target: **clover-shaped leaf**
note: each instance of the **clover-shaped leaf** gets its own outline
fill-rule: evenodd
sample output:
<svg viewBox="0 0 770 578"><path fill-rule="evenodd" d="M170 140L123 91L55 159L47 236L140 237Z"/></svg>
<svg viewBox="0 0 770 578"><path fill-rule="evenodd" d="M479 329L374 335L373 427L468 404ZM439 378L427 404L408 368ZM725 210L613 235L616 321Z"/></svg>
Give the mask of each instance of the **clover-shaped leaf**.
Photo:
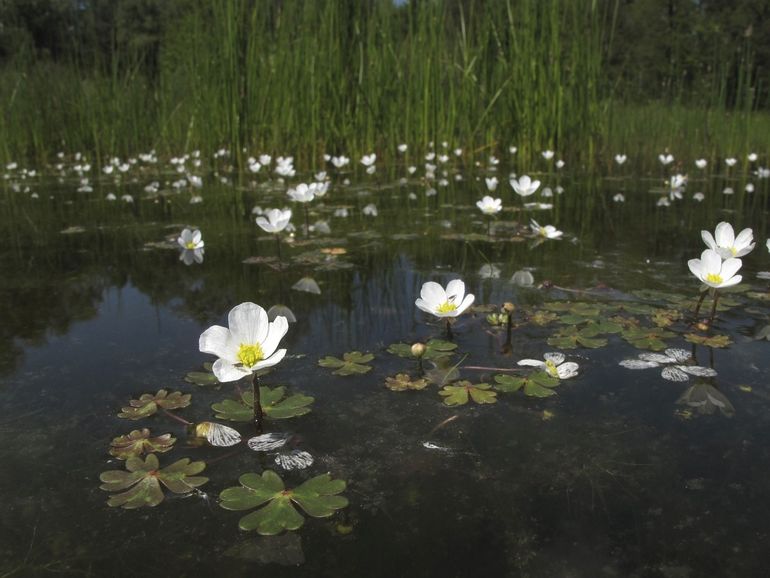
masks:
<svg viewBox="0 0 770 578"><path fill-rule="evenodd" d="M486 383L472 384L468 381L463 380L456 382L452 385L446 385L439 393L445 398L444 403L450 406L463 405L467 404L470 399L479 404L489 404L496 403L497 392L491 391L491 385Z"/></svg>
<svg viewBox="0 0 770 578"><path fill-rule="evenodd" d="M715 335L711 336L701 335L693 333L689 333L684 335L685 340L691 343L702 345L715 348L723 348L728 346L733 343L728 335Z"/></svg>
<svg viewBox="0 0 770 578"><path fill-rule="evenodd" d="M374 358L374 354L366 354L356 351L344 353L343 359L336 358L331 356L327 356L319 360L318 364L323 367L336 368L332 373L336 375L346 376L356 374L364 374L371 370L371 366L365 364L369 362Z"/></svg>
<svg viewBox="0 0 770 578"><path fill-rule="evenodd" d="M134 420L141 419L155 414L160 408L168 410L186 407L190 405L191 394L183 394L178 391L169 394L165 389L161 389L155 394L144 393L137 399L131 399L128 407L123 407L121 412L118 417Z"/></svg>
<svg viewBox="0 0 770 578"><path fill-rule="evenodd" d="M329 474L323 474L308 480L293 490L287 490L281 478L271 470L266 470L261 475L254 473L244 474L239 479L241 486L228 488L220 493L221 505L224 509L241 511L268 505L241 518L238 526L245 531L255 530L261 535L275 535L284 530L296 530L304 524L304 518L293 505L298 504L310 517L329 517L336 511L348 505L348 500L343 496L337 495L345 490L346 484L343 480L333 480Z"/></svg>
<svg viewBox="0 0 770 578"><path fill-rule="evenodd" d="M665 328L670 326L682 317L681 311L674 309L660 309L652 315L651 320L657 327Z"/></svg>
<svg viewBox="0 0 770 578"><path fill-rule="evenodd" d="M429 384L428 380L423 378L412 380L408 374L401 373L393 377L386 377L386 386L393 391L422 390Z"/></svg>
<svg viewBox="0 0 770 578"><path fill-rule="evenodd" d="M428 360L435 360L451 356L457 347L457 344L442 340L432 339L425 343L425 350L421 358ZM388 346L388 352L406 358L413 358L412 349L412 345L401 343L396 343Z"/></svg>
<svg viewBox="0 0 770 578"><path fill-rule="evenodd" d="M537 311L529 317L529 321L534 324L540 326L544 326L555 321L559 319L558 315L552 312L548 311Z"/></svg>
<svg viewBox="0 0 770 578"><path fill-rule="evenodd" d="M311 411L311 406L315 398L301 394L296 394L286 397L286 388L282 386L271 388L264 386L260 386L260 402L265 416L272 419L286 419L307 414ZM254 397L252 389L241 393L239 399L227 399L211 406L216 413L216 418L239 422L250 422L253 418Z"/></svg>
<svg viewBox="0 0 770 578"><path fill-rule="evenodd" d="M213 373L212 368L213 364L208 362L203 365L205 371L193 371L186 374L184 380L189 383L200 386L210 386L219 385L220 383Z"/></svg>
<svg viewBox="0 0 770 578"><path fill-rule="evenodd" d="M121 492L111 496L108 501L109 507L122 507L126 509L132 509L145 506L152 507L157 506L164 498L161 484L173 493L186 494L207 482L208 478L196 475L205 469L205 463L201 461L190 462L189 458L184 458L160 470L156 454L149 454L144 461L141 457L129 457L126 462L126 470L113 470L100 473L100 479L103 483L99 488L109 492Z"/></svg>
<svg viewBox="0 0 770 578"><path fill-rule="evenodd" d="M595 329L587 328L579 329L574 326L568 326L561 329L546 341L550 345L562 349L574 349L580 346L588 348L598 348L607 345L607 339L596 337Z"/></svg>
<svg viewBox="0 0 770 578"><path fill-rule="evenodd" d="M160 436L152 437L149 429L144 428L140 430L133 430L129 434L115 437L111 443L110 454L118 459L125 460L131 457L157 452L162 453L169 451L172 447L176 440L170 433L164 434Z"/></svg>
<svg viewBox="0 0 770 578"><path fill-rule="evenodd" d="M622 336L624 339L639 349L646 349L654 351L660 351L669 346L662 340L677 336L675 334L660 327L646 328L642 326L637 328L630 328L623 331Z"/></svg>
<svg viewBox="0 0 770 578"><path fill-rule="evenodd" d="M497 384L496 389L502 392L513 392L523 389L525 395L532 397L546 397L555 395L553 388L557 387L560 383L559 379L550 375L546 371L541 371L526 376L496 375L494 378Z"/></svg>

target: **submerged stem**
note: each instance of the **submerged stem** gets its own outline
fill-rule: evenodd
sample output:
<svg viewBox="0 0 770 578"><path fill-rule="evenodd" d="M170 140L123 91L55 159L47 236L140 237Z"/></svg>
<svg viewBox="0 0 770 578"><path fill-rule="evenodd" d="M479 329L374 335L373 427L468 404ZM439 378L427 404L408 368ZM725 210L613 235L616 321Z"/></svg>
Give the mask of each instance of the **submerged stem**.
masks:
<svg viewBox="0 0 770 578"><path fill-rule="evenodd" d="M715 289L714 293L713 304L709 322L710 327L713 323L715 316L718 302L719 298L719 293Z"/></svg>
<svg viewBox="0 0 770 578"><path fill-rule="evenodd" d="M260 392L259 377L257 373L254 373L252 381L253 396L254 400L253 411L254 422L257 435L262 434L263 420L263 411L260 396Z"/></svg>
<svg viewBox="0 0 770 578"><path fill-rule="evenodd" d="M453 333L452 333L450 320L451 319L447 318L446 323L446 328L447 336L448 340L452 341L453 339Z"/></svg>
<svg viewBox="0 0 770 578"><path fill-rule="evenodd" d="M695 309L694 316L697 322L698 315L702 304L704 300L706 295L706 291L702 291L700 297L698 301Z"/></svg>
<svg viewBox="0 0 770 578"><path fill-rule="evenodd" d="M282 264L281 246L280 235L279 233L276 233L275 237L276 241L277 251L277 255L280 263Z"/></svg>
<svg viewBox="0 0 770 578"><path fill-rule="evenodd" d="M188 426L190 426L194 425L194 424L175 414L164 408L161 410L165 413L164 414L173 419Z"/></svg>

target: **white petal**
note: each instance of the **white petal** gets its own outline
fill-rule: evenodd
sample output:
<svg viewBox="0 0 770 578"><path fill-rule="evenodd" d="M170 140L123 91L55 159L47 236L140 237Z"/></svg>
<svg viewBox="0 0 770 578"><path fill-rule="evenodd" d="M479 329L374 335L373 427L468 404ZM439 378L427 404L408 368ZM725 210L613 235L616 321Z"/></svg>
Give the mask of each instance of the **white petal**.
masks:
<svg viewBox="0 0 770 578"><path fill-rule="evenodd" d="M700 366L678 365L676 368L688 374L700 377L713 377L717 375L717 373L714 369Z"/></svg>
<svg viewBox="0 0 770 578"><path fill-rule="evenodd" d="M280 341L287 333L289 325L286 317L278 316L274 321L269 324L269 330L267 336L261 345L264 357L267 358L273 354L277 348Z"/></svg>
<svg viewBox="0 0 770 578"><path fill-rule="evenodd" d="M713 250L716 250L717 246L715 241L711 233L702 229L701 234L702 238L707 247Z"/></svg>
<svg viewBox="0 0 770 578"><path fill-rule="evenodd" d="M292 450L291 452L276 455L274 462L283 469L286 470L291 470L304 469L313 464L314 459L310 453L300 450Z"/></svg>
<svg viewBox="0 0 770 578"><path fill-rule="evenodd" d="M676 367L668 366L663 369L661 374L663 378L669 380L669 381L680 382L688 381L688 377L686 373L683 372Z"/></svg>
<svg viewBox="0 0 770 578"><path fill-rule="evenodd" d="M688 360L693 356L690 352L686 350L677 348L668 348L663 352L668 356L677 362L683 362Z"/></svg>
<svg viewBox="0 0 770 578"><path fill-rule="evenodd" d="M718 246L723 247L732 247L735 240L733 226L726 222L720 222L717 226L715 232L715 239Z"/></svg>
<svg viewBox="0 0 770 578"><path fill-rule="evenodd" d="M447 301L447 297L446 293L441 285L435 282L430 281L423 284L420 294L421 299L427 304L431 313L437 307Z"/></svg>
<svg viewBox="0 0 770 578"><path fill-rule="evenodd" d="M659 364L654 362L637 359L628 359L620 362L619 365L628 369L636 370L652 368L659 367Z"/></svg>
<svg viewBox="0 0 770 578"><path fill-rule="evenodd" d="M740 269L742 265L741 259L735 258L728 258L722 263L721 274L722 278L726 281L730 280Z"/></svg>
<svg viewBox="0 0 770 578"><path fill-rule="evenodd" d="M260 344L265 340L269 327L269 321L266 311L259 305L249 302L245 302L240 304L232 309L228 316L228 324L234 340L246 344Z"/></svg>
<svg viewBox="0 0 770 578"><path fill-rule="evenodd" d="M557 352L549 352L544 354L544 360L550 361L556 365L558 365L564 362L565 358L564 354Z"/></svg>
<svg viewBox="0 0 770 578"><path fill-rule="evenodd" d="M458 316L474 303L475 297L472 293L465 296L462 302L454 312L454 316Z"/></svg>
<svg viewBox="0 0 770 578"><path fill-rule="evenodd" d="M220 382L227 382L236 381L246 376L251 375L251 371L242 367L233 365L233 364L221 358L213 364L212 369L214 374Z"/></svg>
<svg viewBox="0 0 770 578"><path fill-rule="evenodd" d="M446 291L447 301L454 304L459 305L462 301L465 294L465 285L463 281L459 279L454 279L447 284Z"/></svg>
<svg viewBox="0 0 770 578"><path fill-rule="evenodd" d="M523 366L544 367L545 365L544 361L533 359L523 359L519 361L518 360L517 365Z"/></svg>
<svg viewBox="0 0 770 578"><path fill-rule="evenodd" d="M675 358L665 355L657 353L643 353L639 355L639 359L646 361L652 362L663 365L673 363L677 360Z"/></svg>
<svg viewBox="0 0 770 578"><path fill-rule="evenodd" d="M229 447L240 443L241 439L240 433L233 428L220 424L211 422L207 422L208 430L206 434L206 438L210 445L217 447Z"/></svg>
<svg viewBox="0 0 770 578"><path fill-rule="evenodd" d="M253 437L247 440L248 447L254 451L260 451L262 452L273 451L284 446L290 437L290 436L283 433L272 432Z"/></svg>
<svg viewBox="0 0 770 578"><path fill-rule="evenodd" d="M557 374L560 379L566 379L574 377L578 374L579 365L575 362L565 362L557 367Z"/></svg>
<svg viewBox="0 0 770 578"><path fill-rule="evenodd" d="M252 367L252 371L257 371L266 368L271 367L277 364L285 357L287 350L285 349L281 349L276 351L273 355L257 363Z"/></svg>
<svg viewBox="0 0 770 578"><path fill-rule="evenodd" d="M199 350L204 353L208 353L229 361L235 364L238 344L234 344L229 330L221 326L216 325L207 329L199 338Z"/></svg>

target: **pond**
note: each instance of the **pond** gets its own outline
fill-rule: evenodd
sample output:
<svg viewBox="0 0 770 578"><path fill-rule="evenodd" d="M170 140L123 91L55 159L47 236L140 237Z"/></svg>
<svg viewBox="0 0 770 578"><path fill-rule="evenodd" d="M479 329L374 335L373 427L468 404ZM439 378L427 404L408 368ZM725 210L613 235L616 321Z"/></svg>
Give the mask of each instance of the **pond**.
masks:
<svg viewBox="0 0 770 578"><path fill-rule="evenodd" d="M395 165L370 174L334 175L327 194L309 204L310 234L304 230L304 207L286 198L287 185L273 178L207 172L201 190L172 185L178 175L153 168L116 184L112 176L83 181L70 170L44 169L24 180L17 171L3 181L0 252L2 299L0 322L0 488L6 505L0 523L0 576L196 576L212 573L225 576L469 576L763 576L769 538L765 504L770 500L770 392L768 388L770 292L757 273L769 269L767 181L746 194L742 177L695 180L666 207L662 178L537 176L557 193L520 198L509 186L507 169L497 168L503 210L489 219L474 204L486 194L490 169L457 166L438 185ZM217 358L198 351L198 337L242 302L288 307L296 318L281 342L288 356L260 378L264 395L293 399L294 409L267 411L263 431L283 434L284 448L254 452L244 442L225 449L200 443L185 423L215 422L234 427L245 440L255 435L254 423L226 420L251 413L240 401L251 382L220 383L203 367ZM268 536L238 528L247 513L220 508L220 492L238 486L241 474L274 471L290 489L328 472L341 499L321 518L299 509L301 528ZM118 493L100 489L126 463L109 453L114 438L145 428L177 440L154 440L161 469L184 458L205 464L185 471L198 480L179 494L162 487L165 499L155 507L128 509L107 505ZM756 249L743 258L743 281L733 292L723 291L712 326L706 324L713 303L708 296L695 323L699 283L686 264L705 249L700 233L722 221L753 229ZM476 302L450 326L414 306L424 282L462 279ZM292 207L296 232L276 238L255 226L253 207ZM117 416L131 401L160 390L182 394L135 420ZM516 363L559 351L578 373L561 381L541 369ZM200 229L206 247L201 259L181 260L177 239L184 228ZM311 454L312 465L282 468L275 458L291 451ZM363 353L350 375L336 375L334 359L355 351ZM531 233L530 218L564 231L558 240ZM426 383L409 347L434 339L422 362ZM531 272L533 284L511 282L520 271ZM550 209L523 208L525 202L553 204Z"/></svg>

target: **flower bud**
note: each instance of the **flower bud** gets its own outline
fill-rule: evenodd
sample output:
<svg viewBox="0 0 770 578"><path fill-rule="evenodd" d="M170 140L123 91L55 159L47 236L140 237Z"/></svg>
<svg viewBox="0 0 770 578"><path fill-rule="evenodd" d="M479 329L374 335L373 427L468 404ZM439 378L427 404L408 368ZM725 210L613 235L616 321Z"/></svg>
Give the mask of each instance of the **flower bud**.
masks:
<svg viewBox="0 0 770 578"><path fill-rule="evenodd" d="M411 346L411 354L416 358L421 358L424 354L426 350L426 346L423 344L418 342Z"/></svg>

